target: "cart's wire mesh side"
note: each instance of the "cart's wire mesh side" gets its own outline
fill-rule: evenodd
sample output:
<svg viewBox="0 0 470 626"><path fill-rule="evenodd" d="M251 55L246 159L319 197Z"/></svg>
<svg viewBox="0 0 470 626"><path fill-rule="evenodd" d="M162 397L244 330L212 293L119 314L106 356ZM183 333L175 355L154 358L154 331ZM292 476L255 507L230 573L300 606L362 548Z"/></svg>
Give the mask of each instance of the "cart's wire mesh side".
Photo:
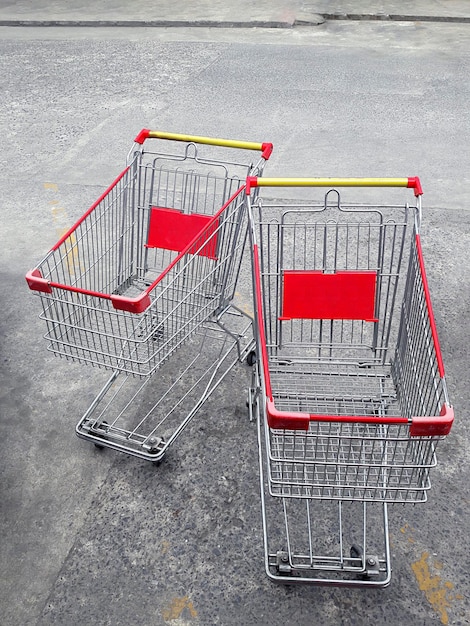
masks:
<svg viewBox="0 0 470 626"><path fill-rule="evenodd" d="M266 355L267 363L264 371L269 397L277 413L274 419L263 413L272 426L265 431L270 495L286 498L394 502L424 502L430 487L430 471L436 464L435 450L440 437L424 434L410 437L410 425L415 417L436 419L447 401L444 377L435 344L418 235L414 230L415 210L409 207L347 206L330 202L332 192L328 192L323 206L278 206L259 203L255 236L259 242L260 272L255 305L263 314L265 349L259 344L260 353ZM286 430L275 425L275 419L288 419L311 415L307 430Z"/></svg>
<svg viewBox="0 0 470 626"><path fill-rule="evenodd" d="M61 241L35 269L41 280L54 287L39 292L43 306L42 318L46 321L49 350L64 357L138 375L149 375L162 363L209 317L222 309L233 297L247 234L247 223L240 182L249 170L247 165L200 159L195 146L188 147L180 154L157 154L153 152L136 151L129 166L76 225L65 240ZM148 297L147 306L137 311L130 309L126 302Z"/></svg>
<svg viewBox="0 0 470 626"><path fill-rule="evenodd" d="M397 397L404 416L432 416L439 415L444 403L448 402L443 366L440 355L437 351L424 285L425 278L423 271L420 239L418 234L412 243L406 280L405 293L402 302L398 337L395 353L393 357L391 370L397 391Z"/></svg>
<svg viewBox="0 0 470 626"><path fill-rule="evenodd" d="M426 438L409 439L409 427L394 425L335 423L311 423L308 432L269 430L270 487L272 495L299 498L311 498L347 500L398 502L425 502L430 487L429 470L436 465L435 443Z"/></svg>
<svg viewBox="0 0 470 626"><path fill-rule="evenodd" d="M135 271L134 263L136 240L136 214L132 200L132 175L128 167L92 208L63 242L52 250L38 266L44 279L67 287L71 290L85 290L99 294L108 294L117 293Z"/></svg>
<svg viewBox="0 0 470 626"><path fill-rule="evenodd" d="M212 314L226 305L234 289L246 236L246 217L242 195L238 194L218 215L211 219L186 251L179 254L160 275L157 269L149 267L144 276L128 261L125 265L127 274L133 268L134 276L116 280L111 278L114 273L123 278L125 274L110 266L123 257L112 248L121 246L123 237L118 237L115 245L104 245L100 240L99 234L107 222L125 224L126 238L132 241L126 215L120 222L111 215L119 204L109 205L106 197L98 207L98 217L92 213L77 229L74 245L66 242L57 250L52 252L40 268L45 278L54 282L63 268L67 253L73 255L75 266L82 267L76 285L88 290L87 278L93 286L101 273L105 277L101 280L114 288L114 295L133 297L138 290L148 290L152 303L141 315L115 309L111 298L101 297L85 292L54 288L51 294L40 293L43 303L42 319L46 319L51 350L57 354L77 360L141 375L149 375L165 360ZM212 255L204 253L210 247Z"/></svg>
<svg viewBox="0 0 470 626"><path fill-rule="evenodd" d="M435 438L410 437L408 425L331 422L311 422L308 431L270 429L268 445L270 465L271 494L281 496L351 500L374 500L392 502L418 502L426 500L430 484L429 470L436 465ZM406 414L396 391L400 388L392 378L389 367L359 368L350 365L312 364L276 365L276 359L270 359L271 383L276 405L280 410L303 412L334 417L347 416L401 416ZM436 414L429 405L427 414Z"/></svg>

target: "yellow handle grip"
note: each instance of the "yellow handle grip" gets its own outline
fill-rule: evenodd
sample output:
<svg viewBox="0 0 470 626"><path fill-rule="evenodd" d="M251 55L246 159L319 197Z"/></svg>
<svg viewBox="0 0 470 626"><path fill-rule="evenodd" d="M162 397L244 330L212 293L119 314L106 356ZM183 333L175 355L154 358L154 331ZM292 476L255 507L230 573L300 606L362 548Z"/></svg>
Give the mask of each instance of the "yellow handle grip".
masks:
<svg viewBox="0 0 470 626"><path fill-rule="evenodd" d="M248 181L248 186L279 187L402 187L413 188L417 196L422 194L422 190L420 181L418 177L398 178L299 178L263 178L251 177Z"/></svg>
<svg viewBox="0 0 470 626"><path fill-rule="evenodd" d="M257 186L302 187L322 187L326 186L339 187L408 187L408 178L333 178L258 178Z"/></svg>
<svg viewBox="0 0 470 626"><path fill-rule="evenodd" d="M239 149L261 151L262 155L265 159L269 158L273 148L272 143L261 143L208 137L181 134L143 129L135 139L136 143L142 143L148 138L154 138L175 141L188 142Z"/></svg>
<svg viewBox="0 0 470 626"><path fill-rule="evenodd" d="M163 139L186 142L191 142L203 144L252 150L262 150L264 144L260 143L242 141L198 136L170 133L158 131L149 131L149 138L156 138Z"/></svg>

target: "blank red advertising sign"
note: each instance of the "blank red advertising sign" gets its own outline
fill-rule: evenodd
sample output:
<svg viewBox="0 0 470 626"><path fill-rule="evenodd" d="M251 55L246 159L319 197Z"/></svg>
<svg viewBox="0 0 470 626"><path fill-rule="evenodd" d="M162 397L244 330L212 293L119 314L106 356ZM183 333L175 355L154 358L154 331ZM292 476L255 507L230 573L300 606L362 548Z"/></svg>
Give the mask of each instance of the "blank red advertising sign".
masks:
<svg viewBox="0 0 470 626"><path fill-rule="evenodd" d="M339 271L332 273L326 273L316 270L284 270L283 275L283 295L281 320L296 319L341 319L371 321L377 321L375 314L375 299L377 275L376 271Z"/></svg>
<svg viewBox="0 0 470 626"><path fill-rule="evenodd" d="M158 248L182 252L200 233L201 235L188 252L192 254L197 253L201 256L205 256L216 260L217 233L218 221L211 216L194 213L190 214L185 214L178 210L158 207L152 207L151 212L147 246L151 248Z"/></svg>

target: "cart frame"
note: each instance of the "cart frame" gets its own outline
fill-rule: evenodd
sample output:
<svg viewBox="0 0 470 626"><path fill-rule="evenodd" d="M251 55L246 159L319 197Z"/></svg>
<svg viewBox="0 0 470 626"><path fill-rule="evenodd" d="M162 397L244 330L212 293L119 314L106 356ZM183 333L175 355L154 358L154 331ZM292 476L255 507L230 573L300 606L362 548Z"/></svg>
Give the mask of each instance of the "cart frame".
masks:
<svg viewBox="0 0 470 626"><path fill-rule="evenodd" d="M125 372L117 370L111 375L77 424L76 435L94 443L97 448L107 447L157 464L161 462L169 448L187 427L206 402L237 364L244 363L254 350L254 338L251 318L232 303L219 315L212 318L201 325L181 350L179 359L170 359L160 367L157 380L153 377L139 378Z"/></svg>
<svg viewBox="0 0 470 626"><path fill-rule="evenodd" d="M436 463L436 444L450 432L454 413L448 397L443 363L425 270L420 238L422 188L418 178L382 179L259 179L255 177L247 179L247 197L251 244L257 356L249 398L251 417L258 421L261 493L266 569L269 577L277 581L350 586L388 586L391 574L387 503L425 502L430 488L430 472ZM414 190L415 206L344 205L337 187L406 187ZM325 187L329 189L320 204L252 200L249 192L260 187ZM336 508L337 554L321 554L314 548L321 532L313 519L328 519L331 507ZM362 546L344 544L344 522L346 507L362 507ZM370 552L370 536L376 531L382 536L379 549Z"/></svg>
<svg viewBox="0 0 470 626"><path fill-rule="evenodd" d="M252 319L233 303L248 233L244 188L247 174L261 174L273 148L270 144L143 130L138 134L129 153L125 170L26 277L29 287L40 297L47 328L48 349L59 356L111 370L111 375L77 425L75 434L94 443L99 448L107 447L157 463L236 364L243 361L254 346ZM253 153L259 154L255 163L251 161ZM151 377L159 369L159 380Z"/></svg>

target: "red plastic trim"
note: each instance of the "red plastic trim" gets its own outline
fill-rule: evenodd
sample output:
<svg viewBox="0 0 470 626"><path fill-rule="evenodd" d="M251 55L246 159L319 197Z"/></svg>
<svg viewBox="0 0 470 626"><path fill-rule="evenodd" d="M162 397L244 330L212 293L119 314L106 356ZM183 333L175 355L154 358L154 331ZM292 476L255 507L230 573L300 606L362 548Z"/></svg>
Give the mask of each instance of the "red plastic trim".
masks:
<svg viewBox="0 0 470 626"><path fill-rule="evenodd" d="M320 415L279 411L275 407L272 399L268 399L266 404L268 423L269 427L274 429L307 430L310 422L358 423L391 425L396 424L409 424L409 420L404 417L388 417L378 418L374 416L340 415ZM444 404L439 416L418 416L412 418L410 426L410 437L430 437L445 436L449 434L454 420L454 411L452 406Z"/></svg>
<svg viewBox="0 0 470 626"><path fill-rule="evenodd" d="M268 419L268 424L269 428L278 428L288 430L307 430L310 423L310 415L307 413L285 413L287 412L277 410L272 399L268 399L266 402L266 411Z"/></svg>
<svg viewBox="0 0 470 626"><path fill-rule="evenodd" d="M45 293L52 293L52 289L48 281L44 279L39 269L36 268L30 271L26 275L26 280L31 290L37 291Z"/></svg>
<svg viewBox="0 0 470 626"><path fill-rule="evenodd" d="M47 281L41 277L40 271L36 269L26 275L26 279L31 289L48 293L52 293L52 289L54 288L81 294L111 301L115 309L135 313L141 313L147 309L151 304L151 300L147 292L144 292L136 298L130 298L123 296L111 295L58 283Z"/></svg>
<svg viewBox="0 0 470 626"><path fill-rule="evenodd" d="M408 188L413 188L414 190L415 196L419 196L423 194L423 192L421 184L419 177L409 177L408 180Z"/></svg>
<svg viewBox="0 0 470 626"><path fill-rule="evenodd" d="M420 235L416 233L416 244L419 264L423 285L426 303L429 315L432 336L435 348L439 373L442 378L445 376L445 372L436 325L431 300L427 278L424 263L424 259L422 251Z"/></svg>
<svg viewBox="0 0 470 626"><path fill-rule="evenodd" d="M211 224L219 223L219 218L225 210L235 199L239 194L243 191L244 187L240 187L212 217L205 230L194 237L194 238L165 269L152 284L148 286L145 292L149 295L156 286L172 269L184 256L186 254L191 254L191 250L194 250L198 244L198 240L207 230L211 228Z"/></svg>
<svg viewBox="0 0 470 626"><path fill-rule="evenodd" d="M251 187L257 187L258 185L258 177L250 176L246 178L246 194L250 196L251 191Z"/></svg>
<svg viewBox="0 0 470 626"><path fill-rule="evenodd" d="M275 408L274 403L272 399L268 399L266 403L267 419L269 427L275 429L302 430L308 430L310 421L310 415L306 413L289 413L280 411Z"/></svg>
<svg viewBox="0 0 470 626"><path fill-rule="evenodd" d="M264 324L264 319L262 298L261 285L261 278L259 258L259 249L256 243L253 246L253 259L255 286L255 295L257 306L257 324L260 341L261 357L265 382L266 394L271 403L273 402L268 362L269 361L268 357Z"/></svg>
<svg viewBox="0 0 470 626"><path fill-rule="evenodd" d="M69 291L73 293L78 293L89 296L110 300L111 296L108 294L103 294L103 293L76 287L75 286L67 285L62 284L51 281L47 282L52 288L56 289L60 289L65 291Z"/></svg>
<svg viewBox="0 0 470 626"><path fill-rule="evenodd" d="M128 298L123 296L113 295L110 297L113 307L118 310L122 310L130 313L139 314L143 312L151 305L151 300L149 294L145 292L136 298Z"/></svg>
<svg viewBox="0 0 470 626"><path fill-rule="evenodd" d="M35 268L26 274L26 279L31 289L51 293L53 288L91 296L103 299L111 300L115 309L126 311L133 313L141 313L147 309L151 303L150 294L159 282L165 277L184 255L190 253L198 244L201 233L194 237L194 238L166 268L152 284L136 298L130 298L98 292L80 288L74 286L48 281L42 278L39 269ZM96 207L99 203L119 181L129 168L127 168L93 205L86 213L61 239L52 249L58 248ZM219 223L219 219L222 213L237 196L243 191L244 187L240 187L217 212L210 220L204 232L213 227L212 225Z"/></svg>
<svg viewBox="0 0 470 626"><path fill-rule="evenodd" d="M136 143L143 144L146 139L148 139L150 131L149 129L142 129L139 133L134 140L135 142Z"/></svg>
<svg viewBox="0 0 470 626"><path fill-rule="evenodd" d="M273 149L273 144L271 143L263 143L262 146L262 156L265 160L269 159L272 153Z"/></svg>
<svg viewBox="0 0 470 626"><path fill-rule="evenodd" d="M270 428L280 429L303 430L307 430L310 422L358 423L375 424L408 424L409 420L405 417L390 417L378 418L375 416L342 415L310 414L300 412L296 413L292 412L284 412L276 409L272 400L268 400L267 405L268 423Z"/></svg>
<svg viewBox="0 0 470 626"><path fill-rule="evenodd" d="M440 436L445 436L449 434L454 420L454 412L453 407L444 403L439 416L430 417L422 416L412 418L412 423L410 429L410 436L415 437Z"/></svg>

